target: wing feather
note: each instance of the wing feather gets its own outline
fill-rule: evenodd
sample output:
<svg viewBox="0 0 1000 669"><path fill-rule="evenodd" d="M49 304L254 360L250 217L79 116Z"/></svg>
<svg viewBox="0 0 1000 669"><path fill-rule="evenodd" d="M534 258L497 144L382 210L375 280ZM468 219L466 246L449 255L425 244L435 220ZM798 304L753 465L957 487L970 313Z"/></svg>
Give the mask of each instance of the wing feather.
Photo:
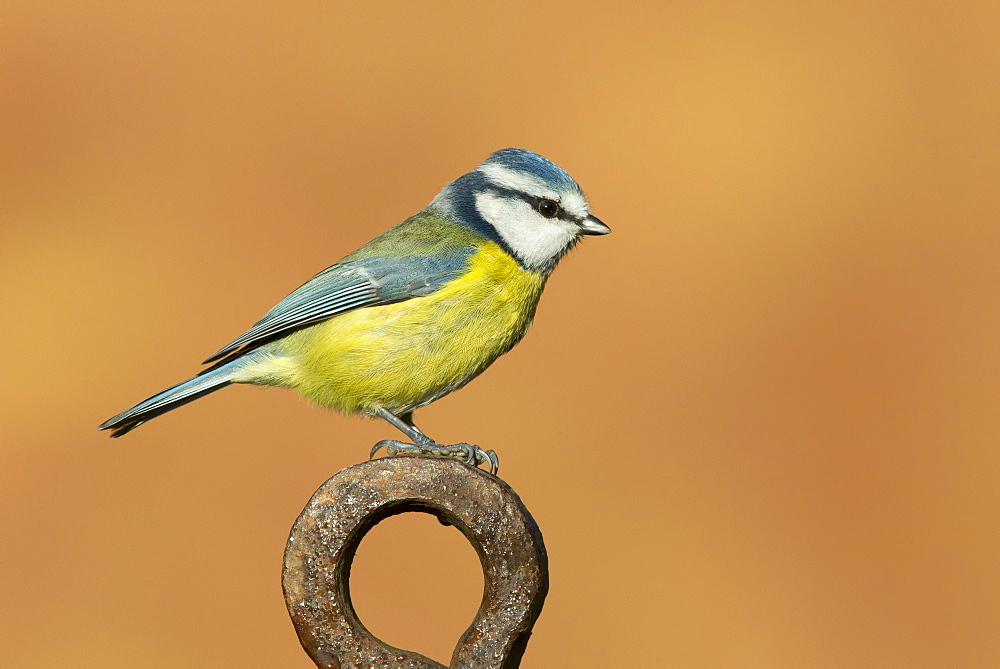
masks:
<svg viewBox="0 0 1000 669"><path fill-rule="evenodd" d="M231 342L204 362L214 362L243 348L244 352L292 331L324 320L353 309L396 302L433 293L449 279L461 272L466 266L471 247L463 247L427 255L398 258L370 257L339 263L322 271L293 292L268 312L244 334Z"/></svg>

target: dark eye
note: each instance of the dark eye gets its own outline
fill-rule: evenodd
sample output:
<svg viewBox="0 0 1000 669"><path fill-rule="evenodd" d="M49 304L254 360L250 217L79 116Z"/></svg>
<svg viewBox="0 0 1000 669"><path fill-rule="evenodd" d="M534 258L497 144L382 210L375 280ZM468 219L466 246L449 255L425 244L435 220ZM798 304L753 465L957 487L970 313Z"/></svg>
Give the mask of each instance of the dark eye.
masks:
<svg viewBox="0 0 1000 669"><path fill-rule="evenodd" d="M560 206L558 202L550 199L543 199L538 202L537 207L538 212L543 216L547 218L554 218L560 213Z"/></svg>

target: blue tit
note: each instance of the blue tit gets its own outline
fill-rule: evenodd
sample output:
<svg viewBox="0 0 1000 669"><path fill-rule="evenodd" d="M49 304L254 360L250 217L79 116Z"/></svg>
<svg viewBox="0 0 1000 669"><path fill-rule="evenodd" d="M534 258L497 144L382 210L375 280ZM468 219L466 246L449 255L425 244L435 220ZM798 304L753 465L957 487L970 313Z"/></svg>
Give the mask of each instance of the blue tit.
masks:
<svg viewBox="0 0 1000 669"><path fill-rule="evenodd" d="M384 419L404 433L412 443L390 440L379 442L389 453L458 457L475 466L487 463L496 471L496 454L469 444L440 445L422 433L413 422L414 411L466 385L523 338L532 321L542 291L557 262L585 235L605 235L611 230L590 212L588 202L575 180L564 169L528 150L510 148L497 151L478 167L448 184L424 209L375 238L296 289L243 334L204 362L214 364L194 377L157 394L101 424L117 438L157 416L234 383L289 387L320 407Z"/></svg>

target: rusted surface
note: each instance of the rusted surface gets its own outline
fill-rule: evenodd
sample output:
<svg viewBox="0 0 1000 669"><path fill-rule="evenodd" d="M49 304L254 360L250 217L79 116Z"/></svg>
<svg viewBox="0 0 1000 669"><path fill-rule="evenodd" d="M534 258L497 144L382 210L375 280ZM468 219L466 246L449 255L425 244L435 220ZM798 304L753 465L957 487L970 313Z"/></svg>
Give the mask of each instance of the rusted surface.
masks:
<svg viewBox="0 0 1000 669"><path fill-rule="evenodd" d="M359 620L351 603L348 583L354 554L364 535L381 520L396 514L411 511L429 512L457 528L470 540L480 557L484 573L484 598L475 619L459 641L449 665L454 668L517 668L532 627L541 610L548 586L547 558L540 531L512 489L499 478L452 459L423 457L394 457L368 461L340 471L316 491L292 529L284 557L283 584L287 606L303 647L319 668L436 668L444 666L417 653L391 647L373 636Z"/></svg>

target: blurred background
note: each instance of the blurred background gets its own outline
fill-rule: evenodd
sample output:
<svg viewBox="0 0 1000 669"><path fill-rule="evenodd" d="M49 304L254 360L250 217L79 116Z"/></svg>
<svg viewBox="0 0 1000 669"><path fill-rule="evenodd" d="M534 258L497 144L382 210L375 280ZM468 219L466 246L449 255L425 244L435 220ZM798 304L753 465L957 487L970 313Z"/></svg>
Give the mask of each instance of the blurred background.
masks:
<svg viewBox="0 0 1000 669"><path fill-rule="evenodd" d="M287 618L278 579L287 531L314 490L333 473L365 458L372 443L397 434L385 424L316 411L288 391L237 387L199 401L113 442L95 428L102 420L199 370L199 364L305 279L426 204L441 187L501 147L529 147L571 171L615 234L585 240L554 273L528 338L469 387L417 413L421 427L441 441L472 440L501 453L503 477L517 490L543 530L551 562L552 586L523 667L983 667L1000 665L1000 81L1000 10L995 2L739 3L390 3L8 2L0 24L0 327L5 354L0 410L0 666L9 667L310 667ZM361 544L352 587L361 619L385 641L446 661L478 605L483 583L474 551L457 532L422 514L385 521Z"/></svg>

